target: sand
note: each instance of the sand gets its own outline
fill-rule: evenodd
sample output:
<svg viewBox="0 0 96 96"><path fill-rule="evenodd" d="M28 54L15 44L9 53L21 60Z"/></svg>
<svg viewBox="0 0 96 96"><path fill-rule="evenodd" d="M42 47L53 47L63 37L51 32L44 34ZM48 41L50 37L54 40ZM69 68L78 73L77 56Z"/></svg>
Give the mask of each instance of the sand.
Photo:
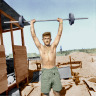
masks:
<svg viewBox="0 0 96 96"><path fill-rule="evenodd" d="M91 82L95 83L93 84L96 85L96 81L94 81L96 78L96 55L94 54L89 54L81 52L74 52L72 53L67 56L57 56L56 59L56 65L58 62L62 63L69 62L69 56L71 56L73 62L74 61L82 61L82 68L73 69L72 71L78 73L79 73L79 78L80 82L77 86L75 83L73 80L74 79L69 79L67 80L61 79L61 81L63 88L61 92L61 96L90 96L87 88L83 81L82 80L84 79L93 78L95 79L91 79L90 83ZM41 82L37 82L39 83L33 83L34 87L34 89L30 94L29 96L41 96ZM29 70L36 70L37 68L36 64L34 64L38 61L34 60L31 60L29 63ZM50 95L50 96L54 96L53 91L51 88Z"/></svg>

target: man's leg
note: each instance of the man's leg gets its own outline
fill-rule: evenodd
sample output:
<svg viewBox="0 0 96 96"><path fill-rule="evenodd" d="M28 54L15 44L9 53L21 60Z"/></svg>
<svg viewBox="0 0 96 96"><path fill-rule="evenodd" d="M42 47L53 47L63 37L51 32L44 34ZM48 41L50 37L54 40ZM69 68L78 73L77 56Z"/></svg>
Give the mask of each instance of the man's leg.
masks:
<svg viewBox="0 0 96 96"><path fill-rule="evenodd" d="M53 90L54 95L56 96L60 96L60 92L59 91L55 91Z"/></svg>
<svg viewBox="0 0 96 96"><path fill-rule="evenodd" d="M60 96L60 91L62 90L62 86L60 76L58 69L57 68L54 72L54 77L52 86L54 95L56 96Z"/></svg>
<svg viewBox="0 0 96 96"><path fill-rule="evenodd" d="M46 69L42 71L41 78L41 91L42 95L40 96L49 96L49 93L51 89L51 82L50 77L51 79L50 70L46 70Z"/></svg>

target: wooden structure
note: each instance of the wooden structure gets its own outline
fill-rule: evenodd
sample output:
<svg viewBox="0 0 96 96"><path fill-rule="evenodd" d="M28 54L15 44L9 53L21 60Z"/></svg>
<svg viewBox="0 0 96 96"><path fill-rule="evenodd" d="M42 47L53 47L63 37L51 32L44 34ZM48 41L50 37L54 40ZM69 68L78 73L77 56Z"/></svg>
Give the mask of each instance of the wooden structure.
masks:
<svg viewBox="0 0 96 96"><path fill-rule="evenodd" d="M19 84L21 81L26 79L28 83L28 70L27 55L26 48L24 43L24 39L23 28L20 27L18 23L10 24L4 24L3 22L7 20L7 21L11 20L9 21L16 21L17 19L17 17L18 19L20 15L5 2L2 0L0 0L0 94L4 92L4 91L8 91L7 73L6 67L7 69L6 63L6 59L4 46L3 41L3 33L10 32L11 36L12 48L14 60L14 66L15 70L16 82L17 87L19 87ZM20 30L21 32L21 37L22 43L21 47L20 45L14 45L13 31L17 31L15 30ZM30 25L26 23L25 25ZM11 89L10 87L9 89Z"/></svg>
<svg viewBox="0 0 96 96"><path fill-rule="evenodd" d="M8 88L7 75L7 70L6 67L7 69L6 63L6 59L4 46L2 45L0 45L0 94L4 92L5 90L7 93ZM2 40L1 39L1 41L2 41ZM1 43L1 42L0 41L0 43Z"/></svg>
<svg viewBox="0 0 96 96"><path fill-rule="evenodd" d="M69 60L71 61L64 63L60 64L62 63L58 62L57 67L61 68L59 67L62 65L70 65L71 73L72 77L74 74L72 70L72 69L81 68L82 68L82 61L73 61L71 60L71 56L69 56ZM76 66L71 66L74 65L75 65L76 63ZM77 64L78 64L78 65L77 66Z"/></svg>

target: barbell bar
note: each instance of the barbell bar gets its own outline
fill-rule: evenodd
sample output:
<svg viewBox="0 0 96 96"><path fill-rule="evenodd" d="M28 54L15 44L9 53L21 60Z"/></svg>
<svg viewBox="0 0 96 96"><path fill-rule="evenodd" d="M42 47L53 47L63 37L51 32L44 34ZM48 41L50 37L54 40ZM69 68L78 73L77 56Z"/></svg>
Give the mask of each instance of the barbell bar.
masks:
<svg viewBox="0 0 96 96"><path fill-rule="evenodd" d="M24 27L24 23L29 22L31 21L25 21L23 17L24 16L20 16L18 21L7 21L3 23L20 23L18 24L22 27ZM69 14L69 18L67 19L62 19L65 20L69 20L69 24L71 25L75 23L73 22L76 20L82 20L80 19L84 20L82 19L89 19L87 18L74 18L74 14L70 13ZM36 20L36 22L40 22L53 21L57 21L57 19L53 19L51 20Z"/></svg>

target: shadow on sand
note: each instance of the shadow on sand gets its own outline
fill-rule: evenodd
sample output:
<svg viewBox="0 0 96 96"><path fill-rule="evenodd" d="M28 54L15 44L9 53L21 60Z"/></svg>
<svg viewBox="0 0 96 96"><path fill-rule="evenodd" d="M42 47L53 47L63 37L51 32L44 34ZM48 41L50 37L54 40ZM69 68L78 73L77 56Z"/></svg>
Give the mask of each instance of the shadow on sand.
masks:
<svg viewBox="0 0 96 96"><path fill-rule="evenodd" d="M68 90L73 86L71 85L67 85L68 87L67 88L63 87L62 86L62 90L60 92L60 96L65 96L67 90Z"/></svg>

